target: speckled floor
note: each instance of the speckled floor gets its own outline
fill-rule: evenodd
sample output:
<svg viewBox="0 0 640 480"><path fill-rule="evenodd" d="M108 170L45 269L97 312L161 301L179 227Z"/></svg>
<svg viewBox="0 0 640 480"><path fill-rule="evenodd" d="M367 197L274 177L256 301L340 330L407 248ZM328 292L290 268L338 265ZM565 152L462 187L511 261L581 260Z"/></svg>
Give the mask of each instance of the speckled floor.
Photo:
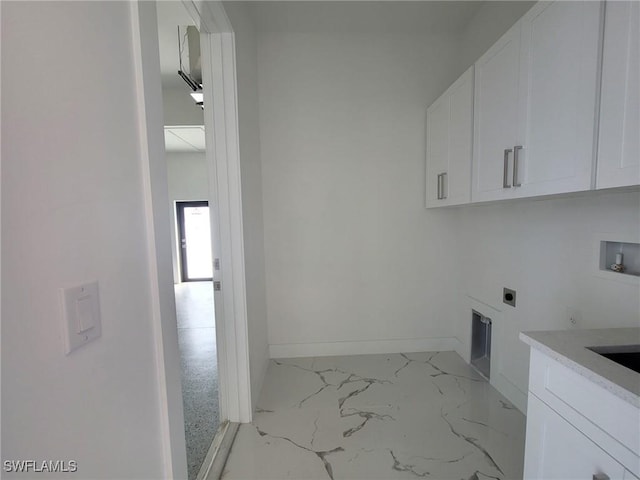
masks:
<svg viewBox="0 0 640 480"><path fill-rule="evenodd" d="M525 432L525 417L454 352L424 353L272 360L269 368L253 423L241 425L222 475L223 480L311 479L407 479L416 478L473 480L522 478Z"/></svg>
<svg viewBox="0 0 640 480"><path fill-rule="evenodd" d="M188 480L195 480L219 425L218 379L212 282L189 282L175 285L176 306L178 325L178 335L182 374L182 385L188 468Z"/></svg>

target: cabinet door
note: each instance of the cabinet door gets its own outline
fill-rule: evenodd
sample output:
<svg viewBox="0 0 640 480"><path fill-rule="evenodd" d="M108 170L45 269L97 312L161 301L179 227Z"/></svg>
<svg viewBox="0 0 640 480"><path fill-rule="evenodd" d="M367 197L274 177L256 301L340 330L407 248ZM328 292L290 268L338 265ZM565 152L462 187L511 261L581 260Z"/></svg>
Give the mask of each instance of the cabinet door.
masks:
<svg viewBox="0 0 640 480"><path fill-rule="evenodd" d="M449 157L448 172L445 178L446 201L447 205L456 205L470 202L473 123L473 67L470 67L449 89L449 106L450 110L449 133Z"/></svg>
<svg viewBox="0 0 640 480"><path fill-rule="evenodd" d="M426 179L427 207L432 207L463 204L470 201L471 155L472 149L473 99L473 67L471 67L446 90L427 110L427 175Z"/></svg>
<svg viewBox="0 0 640 480"><path fill-rule="evenodd" d="M597 474L605 474L612 480L620 480L624 478L625 468L583 434L540 400L534 395L530 393L528 398L524 476L525 480L543 479L552 480L590 479Z"/></svg>
<svg viewBox="0 0 640 480"><path fill-rule="evenodd" d="M449 96L443 95L427 109L426 156L426 204L427 208L441 206L442 188L443 183L441 176L447 172L448 165L449 125Z"/></svg>
<svg viewBox="0 0 640 480"><path fill-rule="evenodd" d="M607 188L640 184L640 96L640 3L636 1L607 2L605 21L599 136L599 147L597 163L597 188Z"/></svg>
<svg viewBox="0 0 640 480"><path fill-rule="evenodd" d="M521 19L522 29L520 60L518 145L524 147L518 151L517 177L513 182L523 185L515 189L514 195L523 197L586 190L591 188L595 162L593 152L598 76L598 61L602 14L602 4L598 2L556 2L539 2Z"/></svg>
<svg viewBox="0 0 640 480"><path fill-rule="evenodd" d="M511 171L508 167L505 172L505 150L512 148L516 141L517 133L518 84L520 45L520 22L518 22L475 63L474 116L473 165L472 178L472 198L473 202L499 199L511 196ZM510 165L512 156L507 159Z"/></svg>

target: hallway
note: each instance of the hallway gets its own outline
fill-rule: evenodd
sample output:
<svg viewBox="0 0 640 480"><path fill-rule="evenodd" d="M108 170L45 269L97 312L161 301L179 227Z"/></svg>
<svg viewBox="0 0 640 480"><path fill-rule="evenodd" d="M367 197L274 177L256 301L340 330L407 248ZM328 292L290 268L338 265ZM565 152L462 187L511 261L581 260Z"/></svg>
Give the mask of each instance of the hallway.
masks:
<svg viewBox="0 0 640 480"><path fill-rule="evenodd" d="M181 362L182 388L187 452L188 474L189 480L195 479L208 451L219 424L218 374L215 324L212 281L203 282L187 282L175 285L176 306L179 346Z"/></svg>
<svg viewBox="0 0 640 480"><path fill-rule="evenodd" d="M241 425L222 476L222 480L272 479L385 479L424 478L465 480L522 478L525 424L525 417L454 352L422 353L308 358L272 360L252 424Z"/></svg>

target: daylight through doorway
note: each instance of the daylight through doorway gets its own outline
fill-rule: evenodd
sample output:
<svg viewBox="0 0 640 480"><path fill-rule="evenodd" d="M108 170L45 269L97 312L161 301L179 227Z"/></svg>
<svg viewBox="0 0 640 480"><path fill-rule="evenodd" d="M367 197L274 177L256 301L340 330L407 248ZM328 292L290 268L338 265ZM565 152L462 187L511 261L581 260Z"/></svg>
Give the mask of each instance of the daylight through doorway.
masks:
<svg viewBox="0 0 640 480"><path fill-rule="evenodd" d="M176 202L176 215L180 245L181 282L212 280L213 273L212 264L211 237L209 206L207 201L199 201L195 202Z"/></svg>

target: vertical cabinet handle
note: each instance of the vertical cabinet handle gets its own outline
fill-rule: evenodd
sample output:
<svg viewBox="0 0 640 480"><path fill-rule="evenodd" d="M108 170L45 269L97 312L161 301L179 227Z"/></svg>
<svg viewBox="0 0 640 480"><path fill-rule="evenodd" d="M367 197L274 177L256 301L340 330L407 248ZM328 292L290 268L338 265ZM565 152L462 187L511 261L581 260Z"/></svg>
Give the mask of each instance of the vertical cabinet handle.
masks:
<svg viewBox="0 0 640 480"><path fill-rule="evenodd" d="M438 174L437 177L437 199L440 200L441 198L441 174Z"/></svg>
<svg viewBox="0 0 640 480"><path fill-rule="evenodd" d="M448 174L445 172L437 175L437 199L439 200L446 199L447 197L444 192L445 191L444 186L444 177Z"/></svg>
<svg viewBox="0 0 640 480"><path fill-rule="evenodd" d="M447 172L443 172L441 175L441 182L442 186L441 191L442 195L441 199L447 199L448 195L447 194L448 188L445 188L445 181L447 174Z"/></svg>
<svg viewBox="0 0 640 480"><path fill-rule="evenodd" d="M524 148L521 146L515 146L513 147L514 157L513 178L513 179L512 183L514 187L520 187L521 185L522 184L518 182L518 167L519 165L518 152Z"/></svg>
<svg viewBox="0 0 640 480"><path fill-rule="evenodd" d="M503 176L503 188L511 188L511 185L509 183L508 171L509 155L513 150L509 148L504 150Z"/></svg>

